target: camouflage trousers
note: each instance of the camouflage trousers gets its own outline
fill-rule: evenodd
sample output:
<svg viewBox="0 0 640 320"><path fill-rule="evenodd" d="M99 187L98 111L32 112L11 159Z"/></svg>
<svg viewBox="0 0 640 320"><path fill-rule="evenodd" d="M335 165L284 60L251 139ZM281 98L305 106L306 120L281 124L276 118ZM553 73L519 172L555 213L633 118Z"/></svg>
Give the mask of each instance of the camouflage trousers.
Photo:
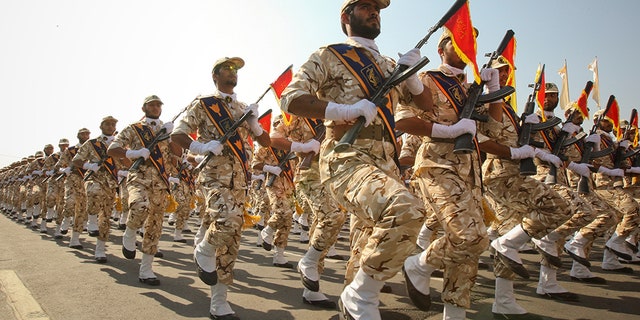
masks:
<svg viewBox="0 0 640 320"><path fill-rule="evenodd" d="M65 179L64 186L64 202L63 209L56 220L56 224L61 224L63 218L74 217L74 231L78 232L77 228L81 233L84 227L84 223L87 219L86 206L87 199L84 187L83 177L78 174L71 174Z"/></svg>
<svg viewBox="0 0 640 320"><path fill-rule="evenodd" d="M553 231L573 215L573 211L568 201L560 194L550 186L540 182L530 177L514 174L510 175L500 175L493 177L485 177L485 183L487 199L492 205L495 211L497 220L492 226L502 236L518 224L522 224L523 229L531 237L539 239ZM494 271L495 276L511 280L515 279L515 274L498 259L495 258Z"/></svg>
<svg viewBox="0 0 640 320"><path fill-rule="evenodd" d="M233 283L233 269L239 250L243 220L244 207L246 199L246 190L233 188L212 181L201 185L202 190L205 195L207 204L205 217L203 219L203 225L209 225L205 237L205 239L216 248L216 263L218 278L219 282L229 285Z"/></svg>
<svg viewBox="0 0 640 320"><path fill-rule="evenodd" d="M98 230L99 232L98 239L104 241L108 241L110 230L110 218L115 202L115 191L106 184L103 184L97 181L90 180L85 182L85 188L87 196L87 202L86 211L88 215L98 215Z"/></svg>
<svg viewBox="0 0 640 320"><path fill-rule="evenodd" d="M27 202L27 206L30 207L37 205L41 205L40 212L34 212L34 215L38 215L42 213L43 208L45 207L46 195L46 186L40 182L41 178L35 178L39 181L35 181L31 191L31 195Z"/></svg>
<svg viewBox="0 0 640 320"><path fill-rule="evenodd" d="M380 281L384 281L393 277L401 268L405 259L412 253L415 248L417 234L425 218L426 212L420 200L410 192L406 188L395 172L386 172L373 164L356 161L352 158L337 159L329 165L335 169L324 186L329 189L332 196L340 206L352 213L352 226L367 228L372 228L370 232L364 231L359 238L352 236L352 241L358 241L351 244L352 250L352 259L360 258L358 264L367 274ZM362 248L361 252L354 253L358 248Z"/></svg>
<svg viewBox="0 0 640 320"><path fill-rule="evenodd" d="M144 226L144 233L141 251L146 254L154 255L158 250L158 244L162 231L162 226L165 209L168 203L168 191L165 189L152 189L143 184L134 182L129 182L127 186L129 198L128 200L129 212L127 223L127 228L136 230Z"/></svg>
<svg viewBox="0 0 640 320"><path fill-rule="evenodd" d="M619 187L612 187L610 188L597 188L595 191L600 197L617 210L613 211L608 219L610 221L595 221L587 226L593 230L590 232L580 232L584 234L601 235L613 225L611 220L615 220L617 226L615 231L622 237L626 237L637 229L640 222L640 206L630 193Z"/></svg>
<svg viewBox="0 0 640 320"><path fill-rule="evenodd" d="M295 205L293 191L293 187L287 180L287 183L282 183L282 179L287 179L283 177L278 177L275 182L271 187L267 187L266 190L270 205L270 217L266 223L269 227L275 231L274 235L273 246L276 247L283 248L287 246L289 236L292 226L292 217L295 209Z"/></svg>
<svg viewBox="0 0 640 320"><path fill-rule="evenodd" d="M59 212L62 208L64 197L64 190L63 183L55 180L52 176L48 181L48 185L46 195L46 205L47 209L51 209L55 208Z"/></svg>
<svg viewBox="0 0 640 320"><path fill-rule="evenodd" d="M439 224L444 232L444 236L438 238L430 244L426 251L427 255L426 262L439 269L444 269L442 301L466 308L470 308L470 292L477 275L479 257L488 246L489 242L483 218L482 199L480 186L474 186L474 180L473 176L462 177L449 169L439 168L430 168L426 170L420 170L416 172L418 182L426 204L431 206Z"/></svg>
<svg viewBox="0 0 640 320"><path fill-rule="evenodd" d="M172 195L174 199L178 204L178 205L174 214L176 219L175 224L175 230L184 230L185 222L188 221L189 215L191 211L191 203L193 199L193 193L189 187L181 183L177 188L172 191Z"/></svg>
<svg viewBox="0 0 640 320"><path fill-rule="evenodd" d="M318 180L311 180L307 179L297 183L295 191L299 198L302 206L308 206L310 210L309 212L310 216L309 244L317 250L322 252L319 267L319 272L322 273L324 268L324 257L331 246L335 244L346 219L346 212L342 211L325 188L320 182L318 176Z"/></svg>

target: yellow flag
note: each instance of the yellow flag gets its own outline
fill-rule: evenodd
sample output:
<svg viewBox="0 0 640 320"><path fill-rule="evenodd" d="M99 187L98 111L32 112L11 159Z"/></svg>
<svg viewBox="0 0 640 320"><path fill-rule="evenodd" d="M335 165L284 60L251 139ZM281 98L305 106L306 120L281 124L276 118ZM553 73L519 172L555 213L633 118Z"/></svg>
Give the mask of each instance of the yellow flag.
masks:
<svg viewBox="0 0 640 320"><path fill-rule="evenodd" d="M593 87L591 96L594 101L595 101L599 109L601 105L600 103L599 90L599 83L597 57L595 57L594 61L590 64L588 66L588 70L592 71L593 73Z"/></svg>
<svg viewBox="0 0 640 320"><path fill-rule="evenodd" d="M569 86L567 68L567 64L566 59L563 66L559 71L558 69L558 73L562 79L562 87L559 99L559 104L562 109L565 110L570 107L570 103Z"/></svg>

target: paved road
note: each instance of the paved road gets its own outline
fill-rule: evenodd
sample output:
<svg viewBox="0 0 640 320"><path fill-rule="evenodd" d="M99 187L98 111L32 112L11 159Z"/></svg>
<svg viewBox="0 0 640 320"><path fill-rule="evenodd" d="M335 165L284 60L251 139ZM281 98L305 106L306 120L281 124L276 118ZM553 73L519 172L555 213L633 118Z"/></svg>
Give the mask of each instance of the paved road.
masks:
<svg viewBox="0 0 640 320"><path fill-rule="evenodd" d="M113 230L111 238L112 242L108 246L108 264L93 263L94 238L83 235L84 250L68 249L68 237L55 241L50 234L43 235L0 215L0 272L0 300L0 319L208 319L210 289L197 278L192 260L192 235L187 235L189 244L172 243L171 228L166 225L160 246L166 257L154 261L154 270L163 283L157 288L138 283L137 276L140 253L135 261L124 259L119 252L121 231ZM274 319L338 319L336 311L315 309L302 303L300 278L294 270L274 268L271 264L271 254L255 246L256 230L245 230L235 274L236 280L229 293L229 300L236 313L243 319L269 320ZM562 285L581 295L581 303L568 304L539 298L535 293L538 255L523 255L527 265L533 276L531 281L518 281L515 286L518 301L530 311L549 319L640 319L640 266L632 266L635 275L603 274L597 261L592 271L610 281L606 286L588 286L570 281L567 270L558 275ZM383 319L393 320L414 319L441 319L442 306L439 293L443 280L434 277L431 288L434 302L431 312L422 312L413 307L406 295L403 279L400 274L388 281L394 292L381 295L381 307ZM491 319L491 305L493 297L493 274L487 270L481 270L472 296L473 304L468 314L469 319ZM322 287L329 297L335 300L341 292L345 262L328 259ZM306 249L298 240L294 235L286 254L291 262L297 261ZM348 234L344 231L337 250L346 256ZM597 260L602 258L602 242L598 241L594 256ZM7 274L17 274L16 281L7 280ZM566 256L563 260L568 267L571 262ZM195 219L189 220L193 227Z"/></svg>

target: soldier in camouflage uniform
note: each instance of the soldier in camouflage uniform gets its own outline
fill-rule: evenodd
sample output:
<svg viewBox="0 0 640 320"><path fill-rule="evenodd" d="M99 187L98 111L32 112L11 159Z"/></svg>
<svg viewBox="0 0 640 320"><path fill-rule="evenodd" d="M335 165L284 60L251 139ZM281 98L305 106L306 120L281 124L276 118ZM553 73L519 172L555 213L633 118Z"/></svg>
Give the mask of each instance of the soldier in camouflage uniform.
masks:
<svg viewBox="0 0 640 320"><path fill-rule="evenodd" d="M46 206L46 223L52 222L54 218L56 219L61 212L64 201L64 181L55 179L58 175L55 166L62 155L69 145L68 139L62 138L58 142L59 151L52 154L45 160L44 169L48 178L47 183ZM41 232L46 230L41 228Z"/></svg>
<svg viewBox="0 0 640 320"><path fill-rule="evenodd" d="M41 216L43 221L46 221L42 212L42 207L45 206L46 194L46 184L43 182L45 178L43 168L45 159L53 150L53 145L50 149L48 149L49 154L45 154L42 150L35 153L35 160L30 165L28 169L30 172L32 186L31 189L31 195L28 199L27 206L32 212L32 218L30 222L30 227L34 230L38 228L37 221Z"/></svg>
<svg viewBox="0 0 640 320"><path fill-rule="evenodd" d="M154 256L158 251L158 243L161 235L164 212L167 205L169 192L168 172L172 169L169 159L171 154L180 155L182 151L179 146L167 139L157 137L163 131L167 138L173 129L173 122L163 123L159 118L161 114L163 103L158 96L152 95L145 98L142 107L145 117L140 121L132 124L123 129L108 147L107 154L115 159L127 158L132 161L142 158L141 164L136 170L129 172L127 179L127 187L129 194L129 215L126 228L122 238L122 252L126 259L134 259L136 254L136 230L144 226L144 234L141 248L142 256L139 272L139 281L152 286L160 285L160 281L152 270L152 264ZM147 149L155 138L160 140L152 150Z"/></svg>
<svg viewBox="0 0 640 320"><path fill-rule="evenodd" d="M191 206L194 200L195 194L195 185L194 178L192 174L193 166L188 160L186 154L183 154L182 158L178 158L179 163L177 166L178 170L176 176L172 180L172 194L175 200L178 204L176 210L173 214L175 217L175 226L173 240L174 242L185 243L188 241L182 235L183 230L188 227L188 221L189 215L192 209Z"/></svg>
<svg viewBox="0 0 640 320"><path fill-rule="evenodd" d="M263 129L258 121L258 104L253 104L249 106L237 100L234 90L238 79L237 72L245 63L240 57L218 59L213 67L212 77L218 91L212 95L199 97L191 103L171 138L193 154L202 155L214 154L199 173L197 178L206 199L206 213L201 229L208 228L203 240L198 243L194 251L194 258L200 279L211 287L211 295L210 314L212 319L237 319L227 300L227 290L233 279L233 269L239 249L244 210L247 200L247 186L250 179L249 164L251 150L246 140L249 133L264 147L270 144L268 133ZM248 119L224 145L218 141L231 124L248 112L253 113ZM197 131L198 137L196 141L192 140L189 135Z"/></svg>
<svg viewBox="0 0 640 320"><path fill-rule="evenodd" d="M106 263L107 261L105 244L109 237L110 225L110 216L112 212L115 200L115 193L118 182L118 169L123 167L119 160L113 159L106 154L108 147L114 139L117 120L111 116L103 117L100 125L101 135L94 139L90 139L82 145L74 157L72 161L75 167L81 167L86 170L88 170L85 176L85 188L87 195L87 203L86 210L90 216L96 215L95 232L91 227L91 222L89 229L89 235L97 237L95 252L95 260L99 263ZM72 235L72 239L78 240L75 229Z"/></svg>
<svg viewBox="0 0 640 320"><path fill-rule="evenodd" d="M352 281L344 289L340 298L342 316L358 319L380 319L378 307L379 293L386 280L392 277L401 269L403 260L415 249L416 235L426 213L419 199L409 192L401 180L396 162L396 146L393 115L395 107L401 100L405 104L415 103L422 109L428 109L432 104L430 95L416 76L412 75L402 84L391 91L388 101L378 107L367 99L382 82L384 78L389 76L396 65L391 59L380 54L374 40L380 32L380 10L389 6L389 0L348 0L343 2L340 13L343 32L349 37L344 43L320 48L304 63L282 95L281 108L285 111L301 117L325 120L326 136L321 146L319 169L321 181L339 205L353 214L353 224L373 228L370 236L357 239L367 243L360 259L360 268ZM335 152L333 148L361 115L365 118L365 126L347 152ZM420 53L417 48L400 57L399 63L410 67L419 61ZM367 72L367 78L360 76L361 72ZM378 111L384 116L378 117Z"/></svg>
<svg viewBox="0 0 640 320"><path fill-rule="evenodd" d="M424 251L407 259L404 264L405 280L410 297L415 305L422 310L428 310L430 304L429 289L430 275L436 269L444 269L444 285L442 298L445 303L444 319L464 319L465 309L470 307L470 290L477 274L479 256L489 244L483 219L479 150L469 153L453 153L454 138L465 133L475 134L476 128L475 121L468 119L459 119L455 97L464 97L466 80L463 70L466 64L462 61L453 48L450 32L444 31L438 43L438 53L442 60L442 65L437 69L421 74L421 80L430 91L434 102L431 110L422 112L409 108L401 108L398 117L398 128L402 131L422 137L423 142L416 154L414 173L425 204L430 206L444 232L443 236L430 243ZM444 82L453 84L449 90L440 89ZM489 81L490 90L494 90ZM449 92L457 93L449 96Z"/></svg>
<svg viewBox="0 0 640 320"><path fill-rule="evenodd" d="M75 155L82 144L90 138L90 130L83 128L78 131L77 137L79 142L74 146L68 148L64 151L55 167L66 176L64 183L64 202L63 209L56 220L57 227L53 237L60 240L63 234L67 234L67 229L73 218L73 229L78 237L85 227L86 215L86 192L84 188L83 176L85 171L84 169L73 166L72 159ZM81 249L82 247L79 242L71 239L69 246L73 248Z"/></svg>

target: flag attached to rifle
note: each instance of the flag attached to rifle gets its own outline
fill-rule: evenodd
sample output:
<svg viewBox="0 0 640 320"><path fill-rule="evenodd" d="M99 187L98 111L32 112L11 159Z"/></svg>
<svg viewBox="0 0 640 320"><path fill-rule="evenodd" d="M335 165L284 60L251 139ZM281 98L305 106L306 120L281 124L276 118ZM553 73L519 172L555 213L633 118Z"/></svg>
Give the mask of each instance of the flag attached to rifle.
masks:
<svg viewBox="0 0 640 320"><path fill-rule="evenodd" d="M476 37L476 31L472 24L470 16L469 5L468 0L458 10L444 25L450 34L451 41L455 51L462 60L471 67L474 74L475 83L480 83L481 81L480 75L476 58L477 54Z"/></svg>
<svg viewBox="0 0 640 320"><path fill-rule="evenodd" d="M292 69L292 65L290 65L274 82L270 84L271 89L272 89L279 106L282 93L291 81L293 76ZM290 124L293 115L283 112L282 110L283 118L286 125Z"/></svg>
<svg viewBox="0 0 640 320"><path fill-rule="evenodd" d="M613 124L613 129L615 132L617 141L620 141L622 134L620 126L620 113L619 106L614 96L611 94L607 108L604 114L604 117L610 120Z"/></svg>
<svg viewBox="0 0 640 320"><path fill-rule="evenodd" d="M588 70L592 71L593 73L593 89L592 98L596 103L597 106L600 107L599 86L598 65L597 61L597 57L596 57L591 64L588 65Z"/></svg>
<svg viewBox="0 0 640 320"><path fill-rule="evenodd" d="M577 105L577 109L583 117L583 118L588 119L589 117L589 113L587 105L587 100L591 91L593 87L593 83L589 80L586 84L586 85L576 103Z"/></svg>
<svg viewBox="0 0 640 320"><path fill-rule="evenodd" d="M508 43L503 52L502 55L505 59L509 65L509 74L506 83L507 86L516 87L515 74L516 67L515 66L516 42L515 35ZM514 90L514 93L507 97L505 101L509 102L513 109L517 112L517 102L516 93Z"/></svg>
<svg viewBox="0 0 640 320"><path fill-rule="evenodd" d="M639 135L638 128L638 114L636 109L634 108L632 111L629 126L627 130L632 130L633 132L632 146L635 148L638 146Z"/></svg>
<svg viewBox="0 0 640 320"><path fill-rule="evenodd" d="M546 121L546 117L544 113L544 103L546 95L546 91L545 88L546 84L545 80L544 71L545 65L543 63L540 67L540 64L536 72L535 84L534 85L540 89L537 90L535 99L540 108L541 112L542 121Z"/></svg>

